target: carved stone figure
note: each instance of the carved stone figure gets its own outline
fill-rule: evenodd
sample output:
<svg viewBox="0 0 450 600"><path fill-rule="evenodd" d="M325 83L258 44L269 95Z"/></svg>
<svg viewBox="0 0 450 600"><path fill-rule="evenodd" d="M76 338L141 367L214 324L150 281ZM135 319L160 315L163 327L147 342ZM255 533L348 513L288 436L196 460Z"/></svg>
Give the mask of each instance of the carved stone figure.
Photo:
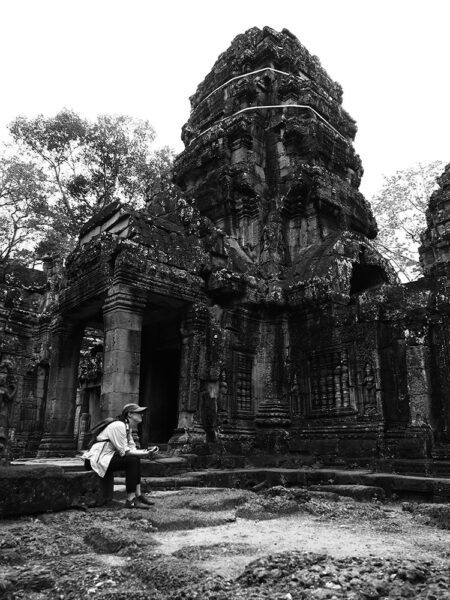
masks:
<svg viewBox="0 0 450 600"><path fill-rule="evenodd" d="M200 403L199 410L200 422L206 433L206 442L215 442L217 438L218 416L219 381L205 381L200 396Z"/></svg>
<svg viewBox="0 0 450 600"><path fill-rule="evenodd" d="M349 375L348 364L345 358L342 363L341 370L341 377L342 399L342 406L346 407L350 406L350 400L349 379Z"/></svg>
<svg viewBox="0 0 450 600"><path fill-rule="evenodd" d="M368 415L372 414L377 412L376 385L374 373L372 365L370 363L366 362L364 369L363 385L364 395L364 413Z"/></svg>
<svg viewBox="0 0 450 600"><path fill-rule="evenodd" d="M4 359L0 364L0 464L4 465L9 463L9 432L11 409L12 404L16 396L17 391L16 380L14 376L14 369L12 361Z"/></svg>
<svg viewBox="0 0 450 600"><path fill-rule="evenodd" d="M301 408L300 387L298 383L296 372L294 373L291 380L289 390L289 404L292 414L301 414L302 406Z"/></svg>

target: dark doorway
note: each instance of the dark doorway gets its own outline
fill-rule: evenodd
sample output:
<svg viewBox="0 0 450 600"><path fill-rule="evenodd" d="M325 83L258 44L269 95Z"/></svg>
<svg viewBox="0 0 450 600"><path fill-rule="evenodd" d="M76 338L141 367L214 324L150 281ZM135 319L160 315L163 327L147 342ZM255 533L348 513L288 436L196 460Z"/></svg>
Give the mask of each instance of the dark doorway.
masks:
<svg viewBox="0 0 450 600"><path fill-rule="evenodd" d="M168 442L177 425L178 415L178 399L179 377L181 350L180 335L180 320L175 311L170 311L175 314L155 312L148 315L148 323L144 322L142 336L140 395L140 404L147 407L141 428L141 442L144 447L153 443L163 444Z"/></svg>
<svg viewBox="0 0 450 600"><path fill-rule="evenodd" d="M366 290L388 282L388 279L383 269L377 265L356 264L353 268L351 279L351 283L350 294L355 294L360 293Z"/></svg>

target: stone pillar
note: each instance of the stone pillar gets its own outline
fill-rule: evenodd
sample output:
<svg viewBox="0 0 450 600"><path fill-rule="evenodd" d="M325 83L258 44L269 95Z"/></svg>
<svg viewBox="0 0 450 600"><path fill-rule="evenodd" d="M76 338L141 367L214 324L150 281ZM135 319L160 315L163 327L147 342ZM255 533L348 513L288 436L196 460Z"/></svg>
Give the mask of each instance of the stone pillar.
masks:
<svg viewBox="0 0 450 600"><path fill-rule="evenodd" d="M124 404L131 403L139 403L139 392L142 324L145 299L136 295L132 289L126 288L112 289L103 308L105 340L104 347L103 375L101 388L100 411L102 419L119 414Z"/></svg>
<svg viewBox="0 0 450 600"><path fill-rule="evenodd" d="M74 423L78 377L78 368L80 351L84 328L84 324L57 317L51 327L51 352L48 390L44 423L44 433L38 451L38 457L63 456L69 456L75 454Z"/></svg>
<svg viewBox="0 0 450 600"><path fill-rule="evenodd" d="M407 381L409 401L410 421L408 431L412 441L407 449L408 458L413 458L414 450L419 458L430 456L433 445L433 435L431 423L431 390L429 369L430 365L429 348L427 343L426 326L408 329L406 352L407 374Z"/></svg>
<svg viewBox="0 0 450 600"><path fill-rule="evenodd" d="M425 344L408 344L406 349L407 371L407 381L409 397L410 417L410 424L413 426L430 426L431 418L431 407L428 348Z"/></svg>
<svg viewBox="0 0 450 600"><path fill-rule="evenodd" d="M182 345L180 371L179 398L179 411L178 430L182 432L193 429L195 425L194 420L197 411L200 394L200 372L204 361L205 335L203 319L196 319L192 311L184 321L181 328L182 338Z"/></svg>
<svg viewBox="0 0 450 600"><path fill-rule="evenodd" d="M178 422L177 427L169 441L170 447L181 447L188 448L188 443L205 441L205 432L200 422L199 403L201 392L201 378L205 374L206 352L206 332L208 325L208 311L206 306L202 304L194 304L188 311L181 325L182 344L181 353L179 388Z"/></svg>

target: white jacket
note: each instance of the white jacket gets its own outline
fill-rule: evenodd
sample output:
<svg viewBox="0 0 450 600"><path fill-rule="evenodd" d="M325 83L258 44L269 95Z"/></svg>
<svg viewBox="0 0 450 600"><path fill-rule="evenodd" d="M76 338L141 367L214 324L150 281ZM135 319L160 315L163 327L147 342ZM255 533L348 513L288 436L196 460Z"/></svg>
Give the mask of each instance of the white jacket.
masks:
<svg viewBox="0 0 450 600"><path fill-rule="evenodd" d="M88 451L83 454L82 458L89 460L92 468L100 477L104 477L114 453L124 456L126 452L136 450L136 446L130 428L128 424L118 420L111 423L97 436L96 441Z"/></svg>

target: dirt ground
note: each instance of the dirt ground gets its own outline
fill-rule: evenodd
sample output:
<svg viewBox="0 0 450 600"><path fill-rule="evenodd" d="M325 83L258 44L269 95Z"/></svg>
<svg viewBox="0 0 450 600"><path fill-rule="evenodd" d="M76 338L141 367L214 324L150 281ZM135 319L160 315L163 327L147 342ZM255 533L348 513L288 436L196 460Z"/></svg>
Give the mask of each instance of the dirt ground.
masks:
<svg viewBox="0 0 450 600"><path fill-rule="evenodd" d="M450 598L450 506L408 503L361 502L331 493L277 487L258 491L194 488L154 494L155 505L148 511L123 509L123 502L116 501L109 507L87 510L72 510L0 522L0 599L62 599L169 600L254 598L282 600L311 599L418 598L437 599Z"/></svg>

